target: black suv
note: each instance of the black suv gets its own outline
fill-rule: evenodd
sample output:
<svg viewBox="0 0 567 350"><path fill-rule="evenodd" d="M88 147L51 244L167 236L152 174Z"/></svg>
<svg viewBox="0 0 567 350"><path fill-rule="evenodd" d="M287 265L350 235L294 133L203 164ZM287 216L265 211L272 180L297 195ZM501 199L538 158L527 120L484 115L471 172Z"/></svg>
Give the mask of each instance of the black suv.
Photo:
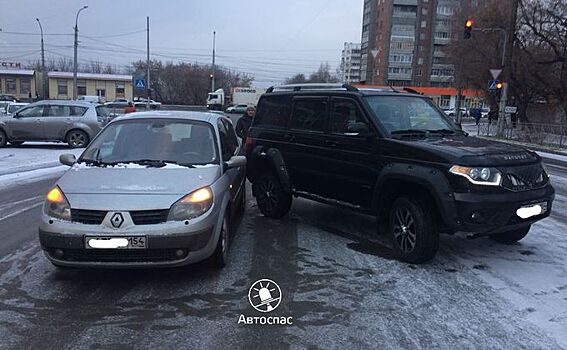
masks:
<svg viewBox="0 0 567 350"><path fill-rule="evenodd" d="M428 98L418 94L395 90L357 89L348 85L305 85L271 87L260 99L255 117L245 140L249 179L260 210L266 217L279 218L289 212L293 195L345 207L377 216L379 226L391 234L393 244L403 261L415 263L424 262L434 257L439 245L439 233L468 232L473 237L488 236L501 243L514 243L527 235L531 224L549 215L555 191L537 153L515 146L469 137Z"/></svg>

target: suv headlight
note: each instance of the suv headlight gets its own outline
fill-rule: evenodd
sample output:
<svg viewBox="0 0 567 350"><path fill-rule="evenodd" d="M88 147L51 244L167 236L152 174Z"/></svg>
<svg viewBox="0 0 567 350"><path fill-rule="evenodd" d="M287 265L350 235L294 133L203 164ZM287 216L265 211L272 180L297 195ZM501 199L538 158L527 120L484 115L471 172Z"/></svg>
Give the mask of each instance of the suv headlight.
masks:
<svg viewBox="0 0 567 350"><path fill-rule="evenodd" d="M204 187L193 192L185 196L171 206L169 213L168 221L180 221L193 219L202 215L208 211L212 207L213 201L213 197L212 190L208 187Z"/></svg>
<svg viewBox="0 0 567 350"><path fill-rule="evenodd" d="M49 191L46 196L46 200L44 204L44 213L50 217L71 221L71 211L69 203L61 189L57 186Z"/></svg>
<svg viewBox="0 0 567 350"><path fill-rule="evenodd" d="M462 176L468 179L472 183L478 185L494 186L498 186L501 184L502 176L499 170L494 168L486 167L468 167L455 165L450 168L449 172L455 175Z"/></svg>

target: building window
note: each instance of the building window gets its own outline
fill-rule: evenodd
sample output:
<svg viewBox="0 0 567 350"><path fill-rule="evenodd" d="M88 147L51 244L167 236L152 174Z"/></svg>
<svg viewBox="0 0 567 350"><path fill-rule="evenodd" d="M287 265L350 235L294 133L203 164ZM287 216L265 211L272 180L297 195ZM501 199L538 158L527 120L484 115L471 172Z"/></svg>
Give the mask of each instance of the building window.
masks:
<svg viewBox="0 0 567 350"><path fill-rule="evenodd" d="M116 94L116 98L125 98L125 84L122 82L116 82L115 85L116 91L115 96Z"/></svg>
<svg viewBox="0 0 567 350"><path fill-rule="evenodd" d="M420 33L420 40L425 40L425 33Z"/></svg>
<svg viewBox="0 0 567 350"><path fill-rule="evenodd" d="M427 15L428 11L426 8L422 8L422 15Z"/></svg>
<svg viewBox="0 0 567 350"><path fill-rule="evenodd" d="M410 63L412 62L412 55L408 54L393 54L389 55L389 62L393 62Z"/></svg>
<svg viewBox="0 0 567 350"><path fill-rule="evenodd" d="M416 76L421 76L422 74L422 69L420 68L418 68L416 72Z"/></svg>
<svg viewBox="0 0 567 350"><path fill-rule="evenodd" d="M12 78L8 78L4 81L6 81L6 92L9 94L16 94L16 80Z"/></svg>
<svg viewBox="0 0 567 350"><path fill-rule="evenodd" d="M82 96L87 95L86 80L77 80L77 95Z"/></svg>
<svg viewBox="0 0 567 350"><path fill-rule="evenodd" d="M26 78L22 78L21 80L20 78L20 94L25 94L29 95L29 94L31 91L31 80Z"/></svg>
<svg viewBox="0 0 567 350"><path fill-rule="evenodd" d="M446 39L450 37L450 34L448 32L444 31L436 31L435 34L435 38L437 38Z"/></svg>
<svg viewBox="0 0 567 350"><path fill-rule="evenodd" d="M419 57L421 58L418 58L418 64L421 65L423 64L423 58Z"/></svg>
<svg viewBox="0 0 567 350"><path fill-rule="evenodd" d="M426 28L427 24L427 22L425 21L421 21L421 28Z"/></svg>
<svg viewBox="0 0 567 350"><path fill-rule="evenodd" d="M67 80L65 80L59 79L61 80L57 80L57 94L61 96L67 96L68 94L68 89Z"/></svg>

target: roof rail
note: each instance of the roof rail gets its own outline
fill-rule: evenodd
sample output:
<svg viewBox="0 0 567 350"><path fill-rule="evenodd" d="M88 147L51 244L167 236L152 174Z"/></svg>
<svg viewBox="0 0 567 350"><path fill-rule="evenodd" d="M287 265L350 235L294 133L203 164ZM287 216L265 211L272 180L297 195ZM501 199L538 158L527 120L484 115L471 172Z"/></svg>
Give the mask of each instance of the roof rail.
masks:
<svg viewBox="0 0 567 350"><path fill-rule="evenodd" d="M404 87L403 90L410 93L422 95L424 94L414 89L408 87Z"/></svg>
<svg viewBox="0 0 567 350"><path fill-rule="evenodd" d="M331 83L306 83L304 84L290 84L275 86L273 86L267 89L266 93L271 93L277 90L282 91L303 91L310 90L308 91L317 90L335 90L356 92L360 91L356 88L349 84Z"/></svg>

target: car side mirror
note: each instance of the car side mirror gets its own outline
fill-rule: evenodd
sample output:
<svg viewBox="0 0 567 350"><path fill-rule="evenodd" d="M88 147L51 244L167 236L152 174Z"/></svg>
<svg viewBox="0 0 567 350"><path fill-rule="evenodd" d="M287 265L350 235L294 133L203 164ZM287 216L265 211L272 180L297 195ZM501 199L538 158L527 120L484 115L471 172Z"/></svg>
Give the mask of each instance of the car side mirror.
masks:
<svg viewBox="0 0 567 350"><path fill-rule="evenodd" d="M232 168L236 168L241 167L246 165L247 161L246 157L244 156L232 156L229 160L224 163L224 169L225 171Z"/></svg>
<svg viewBox="0 0 567 350"><path fill-rule="evenodd" d="M60 154L59 160L61 164L69 166L73 166L76 162L76 158L74 154L62 154L61 156Z"/></svg>
<svg viewBox="0 0 567 350"><path fill-rule="evenodd" d="M13 118L16 118L17 119L21 117L21 115L20 114L16 112L13 116Z"/></svg>

